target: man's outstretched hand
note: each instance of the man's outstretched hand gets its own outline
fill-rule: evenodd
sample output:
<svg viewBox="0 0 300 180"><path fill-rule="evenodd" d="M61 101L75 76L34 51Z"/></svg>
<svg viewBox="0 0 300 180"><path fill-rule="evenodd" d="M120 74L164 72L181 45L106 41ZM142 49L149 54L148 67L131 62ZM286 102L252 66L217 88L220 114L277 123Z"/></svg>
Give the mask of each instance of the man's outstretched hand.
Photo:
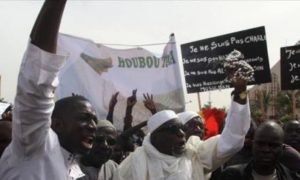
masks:
<svg viewBox="0 0 300 180"><path fill-rule="evenodd" d="M150 96L147 92L146 94L143 94L144 98L144 101L143 102L145 107L153 114L155 114L157 112L154 101L153 102L153 97L152 93Z"/></svg>
<svg viewBox="0 0 300 180"><path fill-rule="evenodd" d="M246 104L247 102L247 82L246 80L239 77L237 77L235 81L232 81L232 84L234 88L233 95L233 100L239 103L240 104Z"/></svg>
<svg viewBox="0 0 300 180"><path fill-rule="evenodd" d="M132 107L136 104L137 100L136 97L137 89L134 89L132 92L132 96L128 97L127 100L127 107Z"/></svg>

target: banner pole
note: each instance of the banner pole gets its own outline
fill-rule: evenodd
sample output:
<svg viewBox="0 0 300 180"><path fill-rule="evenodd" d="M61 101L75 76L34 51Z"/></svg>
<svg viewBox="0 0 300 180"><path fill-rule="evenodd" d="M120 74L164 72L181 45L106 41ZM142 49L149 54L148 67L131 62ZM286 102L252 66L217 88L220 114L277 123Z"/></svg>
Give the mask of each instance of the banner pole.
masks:
<svg viewBox="0 0 300 180"><path fill-rule="evenodd" d="M201 111L201 105L200 92L197 92L198 104L199 111Z"/></svg>

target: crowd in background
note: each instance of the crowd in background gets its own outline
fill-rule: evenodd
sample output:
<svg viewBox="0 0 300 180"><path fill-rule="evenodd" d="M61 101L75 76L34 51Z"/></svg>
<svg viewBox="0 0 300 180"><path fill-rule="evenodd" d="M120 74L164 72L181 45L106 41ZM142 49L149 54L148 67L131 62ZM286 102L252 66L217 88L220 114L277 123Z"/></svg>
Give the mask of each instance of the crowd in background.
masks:
<svg viewBox="0 0 300 180"><path fill-rule="evenodd" d="M232 180L252 179L257 180L291 180L300 179L300 122L296 120L288 121L284 125L272 120L265 119L259 124L251 119L248 96L243 96L246 91L247 80L237 77L233 84L234 89L230 108L224 117L222 126L217 134L208 135L208 130L205 125L206 119L197 113L192 111L176 112L166 109L160 110L155 107L155 95L144 93L144 105L152 114L149 120L133 126L132 110L137 101L136 95L138 90L134 89L131 96L127 98L127 105L124 116L124 126L121 132L114 127L114 109L118 101L118 92L111 97L106 119L98 119L94 109L88 99L78 94L73 94L54 102L54 91L56 87L57 74L66 58L56 52L56 39L66 0L46 0L33 28L30 37L31 41L25 54L20 71L15 102L2 113L0 123L0 179L7 180L25 179L30 180L71 180L75 179L86 180L135 180L146 179L187 180L191 179ZM229 76L236 71L230 67L227 71Z"/></svg>

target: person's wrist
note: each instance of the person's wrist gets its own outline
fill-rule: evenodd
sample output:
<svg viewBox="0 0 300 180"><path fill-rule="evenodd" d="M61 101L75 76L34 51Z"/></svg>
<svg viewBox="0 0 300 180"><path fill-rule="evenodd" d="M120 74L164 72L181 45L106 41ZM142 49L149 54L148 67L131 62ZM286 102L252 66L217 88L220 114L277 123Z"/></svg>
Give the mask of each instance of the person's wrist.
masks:
<svg viewBox="0 0 300 180"><path fill-rule="evenodd" d="M244 91L238 93L239 99L243 100L247 98L248 93L245 89Z"/></svg>
<svg viewBox="0 0 300 180"><path fill-rule="evenodd" d="M246 104L247 100L247 96L248 94L247 90L241 91L235 91L235 89L232 93L233 97L233 100L241 104Z"/></svg>

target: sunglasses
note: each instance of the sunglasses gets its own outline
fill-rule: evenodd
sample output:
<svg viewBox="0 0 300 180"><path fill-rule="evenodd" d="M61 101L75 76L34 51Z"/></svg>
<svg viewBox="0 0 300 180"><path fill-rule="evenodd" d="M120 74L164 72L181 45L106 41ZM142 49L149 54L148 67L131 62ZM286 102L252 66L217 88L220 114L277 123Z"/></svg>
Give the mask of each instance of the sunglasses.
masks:
<svg viewBox="0 0 300 180"><path fill-rule="evenodd" d="M157 128L157 132L167 132L176 134L177 133L181 131L183 131L183 125L181 124L170 124L172 125L167 125L162 127L158 129Z"/></svg>

